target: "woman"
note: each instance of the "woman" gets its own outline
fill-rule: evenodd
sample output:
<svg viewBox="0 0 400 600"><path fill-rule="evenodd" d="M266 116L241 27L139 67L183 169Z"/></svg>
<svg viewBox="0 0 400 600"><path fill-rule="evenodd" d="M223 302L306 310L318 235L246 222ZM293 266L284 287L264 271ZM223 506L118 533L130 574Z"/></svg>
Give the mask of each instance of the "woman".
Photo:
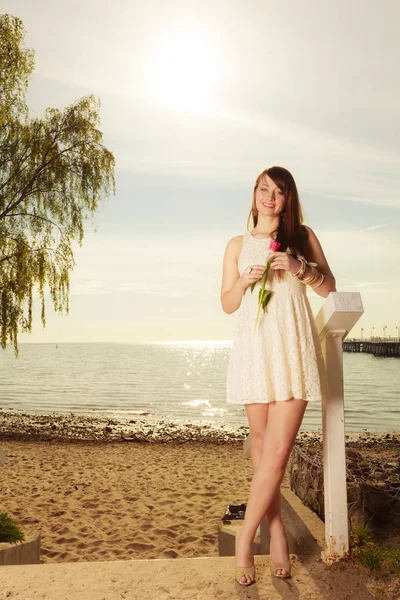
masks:
<svg viewBox="0 0 400 600"><path fill-rule="evenodd" d="M302 224L302 212L295 182L290 172L281 167L274 166L261 172L255 182L252 205L248 220L252 217L254 228L243 236L237 236L228 241L224 256L221 301L224 312L230 314L240 309L227 372L227 403L245 405L249 424L253 473L244 521L236 537L236 556L235 577L240 584L248 585L255 580L254 556L252 552L254 536L264 514L268 518L271 538L270 549L271 573L278 577L290 577L290 561L287 538L281 518L280 487L290 454L308 402L319 402L328 391L325 367L315 323L307 295L307 288L310 284L317 294L324 297L335 290L335 280L316 235L310 228ZM261 308L256 329L255 325L258 303L258 294L267 259L273 257L266 288L273 292L265 311ZM280 243L278 251L271 253L268 246L272 239ZM256 282L253 294L250 286Z"/></svg>

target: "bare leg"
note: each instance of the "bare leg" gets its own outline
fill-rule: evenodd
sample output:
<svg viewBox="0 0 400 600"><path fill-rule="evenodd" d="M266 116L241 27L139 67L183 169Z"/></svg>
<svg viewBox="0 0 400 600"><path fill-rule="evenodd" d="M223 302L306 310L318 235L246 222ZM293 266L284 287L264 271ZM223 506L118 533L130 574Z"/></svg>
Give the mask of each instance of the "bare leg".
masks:
<svg viewBox="0 0 400 600"><path fill-rule="evenodd" d="M250 455L254 474L255 471L260 459L268 418L268 412L269 404L265 403L253 403L251 404L246 404L245 407L247 414L249 425L251 441L250 450ZM253 561L252 557L248 562L239 562L236 555L236 561L239 566L249 566ZM244 583L252 578L250 576L242 575L240 580Z"/></svg>
<svg viewBox="0 0 400 600"><path fill-rule="evenodd" d="M253 561L252 546L256 530L265 512L272 517L272 522L270 521L271 535L278 534L279 529L282 528L280 516L280 506L277 514L277 496L280 502L280 485L283 478L291 451L307 405L306 401L292 398L291 400L270 403L268 407L268 419L260 458L250 486L250 492L243 525L240 537L236 559L238 565L247 566Z"/></svg>
<svg viewBox="0 0 400 600"><path fill-rule="evenodd" d="M268 419L268 410L269 404L263 403L255 403L245 405L249 424L251 440L250 451L253 473L255 472L261 457L265 436ZM281 516L281 496L279 491L275 496L273 501L270 506L266 511L266 516L268 520L269 524L270 533L275 531L274 541L276 538L279 542L279 533L281 539L285 544L286 540L284 536L284 529ZM274 560L282 560L286 557L278 556ZM242 582L246 582L246 575L241 578ZM247 564L240 564L240 566L247 566Z"/></svg>
<svg viewBox="0 0 400 600"><path fill-rule="evenodd" d="M260 459L268 420L268 414L269 404L265 403L255 403L253 404L245 404L245 407L248 419L251 439L251 444L250 448L253 471L254 473Z"/></svg>
<svg viewBox="0 0 400 600"><path fill-rule="evenodd" d="M268 419L268 410L269 404L259 403L245 405L247 415L249 424L251 440L251 444L250 448L253 473L255 472L261 457L263 444L265 439L265 435ZM275 497L270 507L266 510L266 514L271 531L277 524L282 530L283 526L281 518L281 497L279 492Z"/></svg>

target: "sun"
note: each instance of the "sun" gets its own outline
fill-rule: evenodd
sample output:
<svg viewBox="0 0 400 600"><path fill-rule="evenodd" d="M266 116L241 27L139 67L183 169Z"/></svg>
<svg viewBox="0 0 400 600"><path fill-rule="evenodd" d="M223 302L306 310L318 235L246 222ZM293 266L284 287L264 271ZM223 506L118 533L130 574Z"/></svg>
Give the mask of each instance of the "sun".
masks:
<svg viewBox="0 0 400 600"><path fill-rule="evenodd" d="M194 111L206 111L208 106L212 103L221 73L221 56L209 30L205 27L181 24L179 27L169 28L158 40L152 57L149 61L147 75L150 97L155 101L173 108Z"/></svg>

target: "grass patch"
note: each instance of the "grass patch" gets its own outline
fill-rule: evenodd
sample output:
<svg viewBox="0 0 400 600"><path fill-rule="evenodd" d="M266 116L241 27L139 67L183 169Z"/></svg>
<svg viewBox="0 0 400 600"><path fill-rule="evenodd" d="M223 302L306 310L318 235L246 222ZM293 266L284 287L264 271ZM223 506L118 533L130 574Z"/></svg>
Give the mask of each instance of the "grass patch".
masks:
<svg viewBox="0 0 400 600"><path fill-rule="evenodd" d="M5 513L0 513L0 543L14 543L18 541L25 541L25 536L23 532L16 521L10 517Z"/></svg>
<svg viewBox="0 0 400 600"><path fill-rule="evenodd" d="M368 524L363 523L360 527L354 529L350 537L350 545L351 555L358 564L362 564L376 573L382 573L400 576L400 549L392 548L380 543L374 541L372 531Z"/></svg>

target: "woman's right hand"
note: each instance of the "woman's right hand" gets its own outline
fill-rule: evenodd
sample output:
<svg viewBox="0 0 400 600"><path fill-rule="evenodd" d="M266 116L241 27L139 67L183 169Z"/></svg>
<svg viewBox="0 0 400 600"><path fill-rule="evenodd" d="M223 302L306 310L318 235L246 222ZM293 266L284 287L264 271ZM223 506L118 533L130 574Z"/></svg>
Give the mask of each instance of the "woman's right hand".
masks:
<svg viewBox="0 0 400 600"><path fill-rule="evenodd" d="M250 274L248 271L248 266L238 280L241 286L245 289L254 282L261 278L266 268L266 265L250 265L252 269Z"/></svg>

